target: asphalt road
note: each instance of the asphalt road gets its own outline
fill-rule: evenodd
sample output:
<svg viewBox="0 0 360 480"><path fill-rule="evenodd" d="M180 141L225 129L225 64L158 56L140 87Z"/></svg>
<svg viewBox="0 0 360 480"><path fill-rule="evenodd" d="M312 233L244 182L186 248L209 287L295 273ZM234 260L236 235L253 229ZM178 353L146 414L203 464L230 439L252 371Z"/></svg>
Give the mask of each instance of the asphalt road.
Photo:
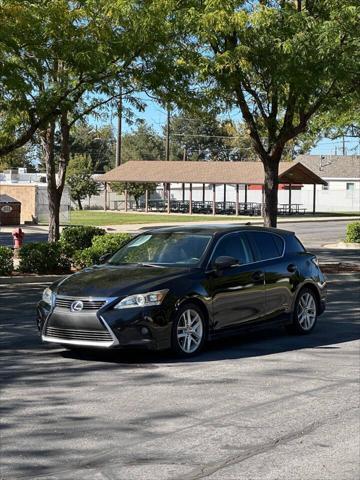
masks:
<svg viewBox="0 0 360 480"><path fill-rule="evenodd" d="M40 285L0 286L0 314L2 366L2 394L1 479L94 480L193 480L203 478L214 480L354 480L360 478L359 459L359 334L360 310L359 297L360 279L354 275L330 276L328 310L319 320L317 328L310 336L296 337L288 335L280 328L211 344L207 351L190 361L177 361L168 353L122 352L74 352L41 344L34 323L34 305L42 289Z"/></svg>
<svg viewBox="0 0 360 480"><path fill-rule="evenodd" d="M291 222L279 224L279 228L289 229L287 230L295 231L304 244L309 248L318 248L327 243L335 243L344 239L345 236L346 226L350 221L325 221L321 222L315 222L295 223ZM35 232L25 235L25 243L32 242L47 241L47 234L42 231L36 231L36 227L32 227ZM13 243L11 233L5 233L0 231L0 245L4 245L11 246Z"/></svg>

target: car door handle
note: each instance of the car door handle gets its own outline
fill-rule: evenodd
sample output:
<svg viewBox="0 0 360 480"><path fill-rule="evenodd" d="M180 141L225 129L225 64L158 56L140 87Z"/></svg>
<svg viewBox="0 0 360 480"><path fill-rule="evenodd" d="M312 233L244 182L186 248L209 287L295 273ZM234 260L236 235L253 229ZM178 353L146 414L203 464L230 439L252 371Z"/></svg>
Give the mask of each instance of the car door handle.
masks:
<svg viewBox="0 0 360 480"><path fill-rule="evenodd" d="M257 271L252 274L252 280L255 281L259 281L263 279L264 277L264 273L261 271Z"/></svg>
<svg viewBox="0 0 360 480"><path fill-rule="evenodd" d="M288 272L293 273L295 273L297 270L297 266L294 264L289 264L287 267Z"/></svg>

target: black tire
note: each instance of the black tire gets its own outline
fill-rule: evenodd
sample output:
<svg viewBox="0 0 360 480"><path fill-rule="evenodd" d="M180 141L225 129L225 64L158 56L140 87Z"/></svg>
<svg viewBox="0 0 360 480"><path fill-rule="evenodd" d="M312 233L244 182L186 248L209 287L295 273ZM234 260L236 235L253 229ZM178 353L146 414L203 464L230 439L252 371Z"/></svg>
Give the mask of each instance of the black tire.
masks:
<svg viewBox="0 0 360 480"><path fill-rule="evenodd" d="M172 328L171 348L176 355L185 358L191 357L198 354L203 349L207 334L207 324L203 312L196 304L190 302L181 306L176 315L173 321ZM198 326L197 330L190 330L183 326L188 316L189 310L191 313L191 317L194 322L194 326ZM192 347L189 349L185 347L188 345L187 337L191 337ZM178 336L183 334L187 335L183 340Z"/></svg>
<svg viewBox="0 0 360 480"><path fill-rule="evenodd" d="M303 287L299 293L295 302L294 309L292 317L292 324L288 328L288 332L299 335L304 335L308 334L312 332L316 325L318 313L318 303L315 295L312 289L308 287Z"/></svg>

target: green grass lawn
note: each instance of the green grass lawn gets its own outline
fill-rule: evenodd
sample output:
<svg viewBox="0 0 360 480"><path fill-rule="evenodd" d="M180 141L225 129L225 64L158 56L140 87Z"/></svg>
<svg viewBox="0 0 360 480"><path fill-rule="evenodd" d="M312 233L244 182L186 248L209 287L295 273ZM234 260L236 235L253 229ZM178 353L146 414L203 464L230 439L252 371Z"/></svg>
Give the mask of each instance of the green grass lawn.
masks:
<svg viewBox="0 0 360 480"><path fill-rule="evenodd" d="M261 217L249 216L243 216L205 215L197 215L165 214L167 213L159 214L123 213L114 212L94 211L85 210L81 211L71 211L70 216L70 224L75 225L94 225L98 226L136 224L156 224L178 222L182 223L189 222L206 222L213 223L217 221L257 220L261 220ZM354 216L359 215L353 212L340 212L338 213L317 213L315 217L321 217ZM279 216L278 219L295 220L304 217L303 215L287 217ZM305 217L312 218L311 214Z"/></svg>
<svg viewBox="0 0 360 480"><path fill-rule="evenodd" d="M240 217L230 216L192 215L160 214L142 214L95 211L84 210L82 211L72 211L70 215L70 223L74 225L94 225L98 226L113 225L136 224L170 223L173 222L200 222L207 221L211 223L217 221L256 219L260 219L261 217L240 216Z"/></svg>

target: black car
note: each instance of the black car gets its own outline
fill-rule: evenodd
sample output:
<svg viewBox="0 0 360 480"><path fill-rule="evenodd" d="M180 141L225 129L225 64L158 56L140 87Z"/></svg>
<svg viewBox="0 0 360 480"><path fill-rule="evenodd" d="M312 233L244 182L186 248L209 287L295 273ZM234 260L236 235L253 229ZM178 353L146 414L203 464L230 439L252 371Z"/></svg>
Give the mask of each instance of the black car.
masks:
<svg viewBox="0 0 360 480"><path fill-rule="evenodd" d="M307 252L294 233L285 230L246 226L193 226L152 229L135 237L101 265L96 265L69 276L45 289L42 300L38 304L38 325L43 341L58 343L70 348L85 347L111 348L122 347L145 347L153 349L165 349L170 347L178 354L188 356L199 352L206 341L225 334L237 333L242 329L268 325L272 322L283 323L294 333L305 334L312 332L318 316L325 310L326 281L313 254Z"/></svg>

